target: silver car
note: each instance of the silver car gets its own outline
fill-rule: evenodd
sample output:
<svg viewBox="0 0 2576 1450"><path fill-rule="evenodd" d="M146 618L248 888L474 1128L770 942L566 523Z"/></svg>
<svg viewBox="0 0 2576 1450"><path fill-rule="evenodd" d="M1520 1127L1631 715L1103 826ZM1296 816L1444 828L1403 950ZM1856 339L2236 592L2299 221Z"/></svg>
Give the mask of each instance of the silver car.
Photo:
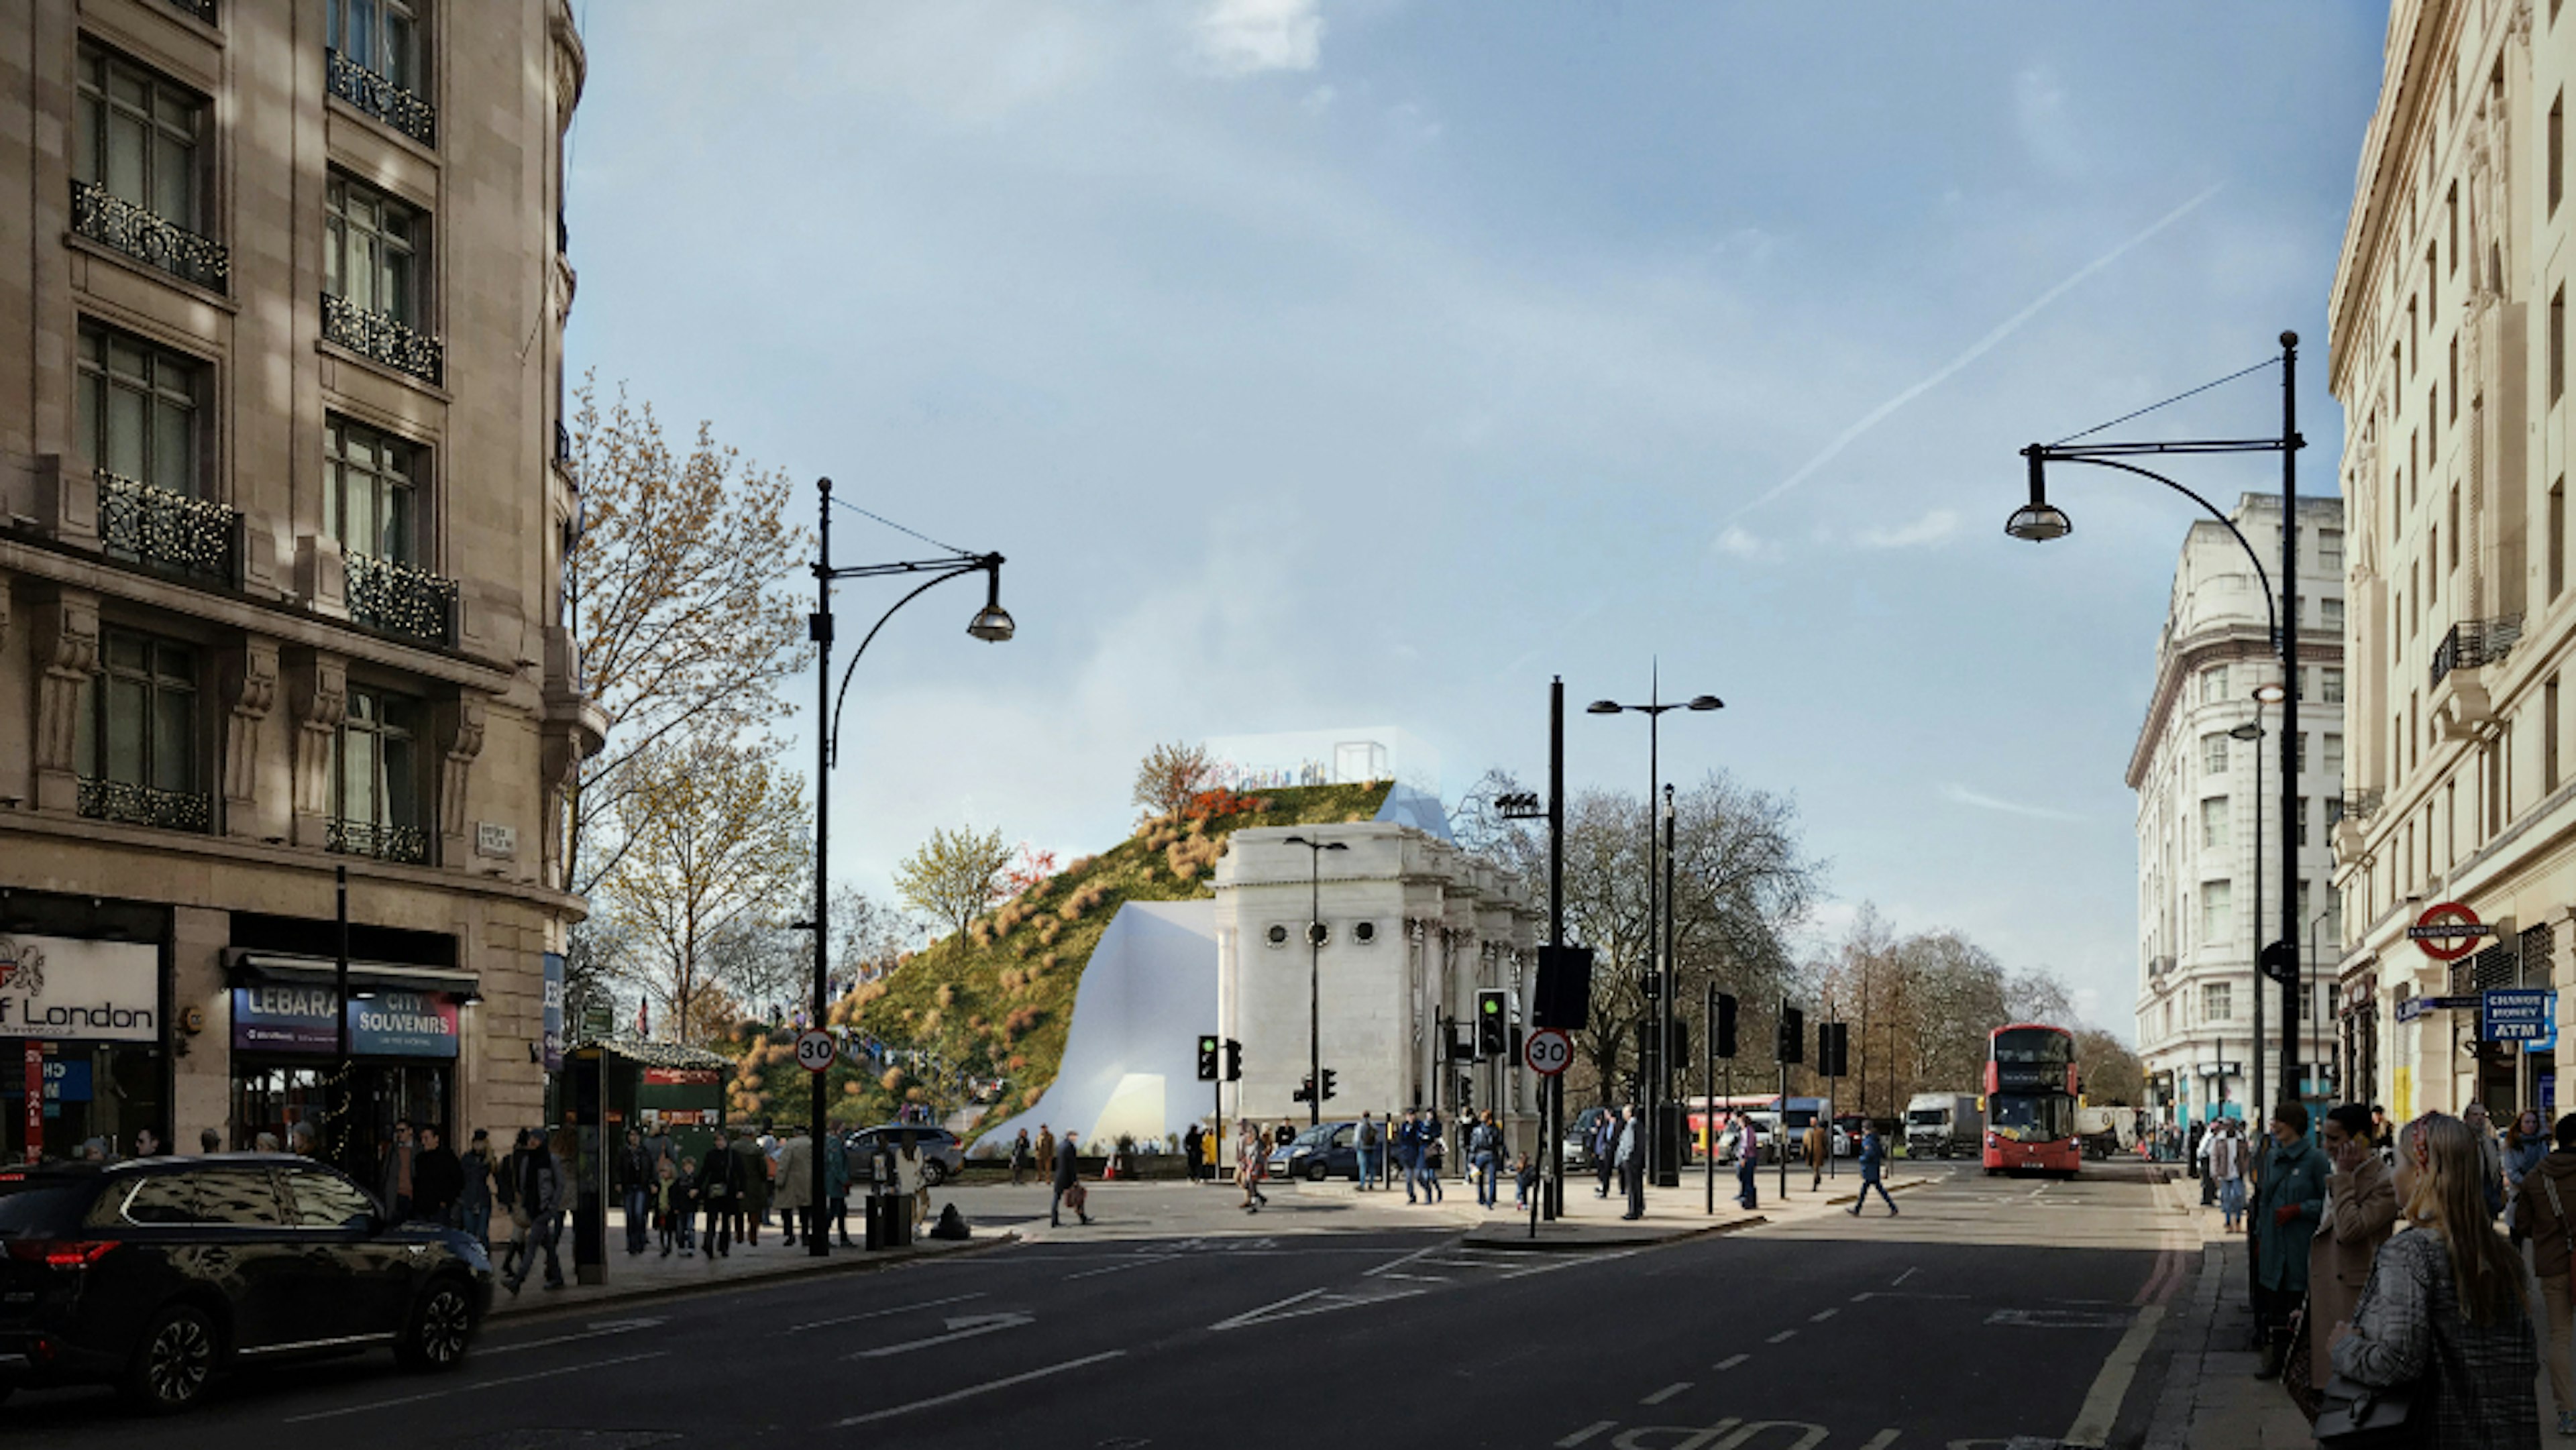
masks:
<svg viewBox="0 0 2576 1450"><path fill-rule="evenodd" d="M915 1150L921 1159L922 1183L934 1188L962 1173L965 1157L962 1141L952 1132L939 1126L898 1124L880 1125L848 1134L847 1144L858 1160L853 1166L854 1174L863 1171L861 1165L871 1161L881 1142L890 1155L897 1149L905 1132L912 1134Z"/></svg>

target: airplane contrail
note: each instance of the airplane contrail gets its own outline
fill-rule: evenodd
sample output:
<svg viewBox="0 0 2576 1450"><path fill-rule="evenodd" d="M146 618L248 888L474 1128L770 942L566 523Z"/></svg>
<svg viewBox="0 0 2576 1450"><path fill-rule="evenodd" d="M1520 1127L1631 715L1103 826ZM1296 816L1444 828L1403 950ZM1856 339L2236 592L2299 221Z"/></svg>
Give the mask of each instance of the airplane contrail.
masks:
<svg viewBox="0 0 2576 1450"><path fill-rule="evenodd" d="M1937 370L1875 408L1835 438L1783 481L1726 516L1722 523L1730 523L1803 483L1869 430L1914 399L1943 382L2002 342L2058 298L2165 230L2215 196L2226 185L2223 181L2190 198L2132 237L2057 283Z"/></svg>

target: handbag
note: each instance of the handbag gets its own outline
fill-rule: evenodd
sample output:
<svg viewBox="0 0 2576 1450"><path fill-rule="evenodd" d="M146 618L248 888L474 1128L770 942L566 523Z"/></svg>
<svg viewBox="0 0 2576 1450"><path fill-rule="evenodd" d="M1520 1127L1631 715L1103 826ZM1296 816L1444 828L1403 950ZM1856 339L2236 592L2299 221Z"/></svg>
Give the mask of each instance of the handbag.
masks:
<svg viewBox="0 0 2576 1450"><path fill-rule="evenodd" d="M1087 1190L1081 1183L1077 1182L1065 1188L1061 1196L1063 1205L1075 1209L1078 1213L1083 1210L1087 1201Z"/></svg>
<svg viewBox="0 0 2576 1450"><path fill-rule="evenodd" d="M2321 1403L2313 1376L2312 1303L2303 1302L2292 1314L2288 1347L2281 1362L2280 1383L2298 1409L2312 1424L2319 1418Z"/></svg>
<svg viewBox="0 0 2576 1450"><path fill-rule="evenodd" d="M2417 1423L2419 1402L2411 1385L2383 1388L2364 1386L2337 1373L2319 1395L2321 1407L2314 1426L2317 1441L2328 1450L2390 1450L2422 1444L2426 1427Z"/></svg>

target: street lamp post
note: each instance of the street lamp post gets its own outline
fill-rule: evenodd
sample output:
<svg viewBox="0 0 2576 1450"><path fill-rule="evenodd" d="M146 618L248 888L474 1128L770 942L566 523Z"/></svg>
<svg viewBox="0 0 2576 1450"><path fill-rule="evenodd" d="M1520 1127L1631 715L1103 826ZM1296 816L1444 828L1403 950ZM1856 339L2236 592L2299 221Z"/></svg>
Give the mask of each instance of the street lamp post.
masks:
<svg viewBox="0 0 2576 1450"><path fill-rule="evenodd" d="M1320 1064L1320 980L1319 959L1324 929L1320 919L1320 854L1325 851L1344 851L1349 848L1342 842L1326 842L1302 836L1290 836L1282 844L1307 847L1310 852L1310 918L1307 929L1310 952L1310 1074L1308 1080L1310 1126L1319 1125L1322 1096L1322 1072ZM1447 1032L1444 1026L1441 1035L1442 1046L1446 1043Z"/></svg>
<svg viewBox="0 0 2576 1450"><path fill-rule="evenodd" d="M907 603L941 582L979 572L988 576L987 604L969 620L968 635L990 643L1011 639L1016 624L998 602L999 576L1005 557L997 553L973 554L954 552L947 558L835 567L830 556L831 479L818 479L818 554L813 570L818 583L818 610L809 618L809 638L817 647L818 695L814 915L808 924L814 933L812 1022L819 1028L826 1019L829 992L828 773L836 762L839 713L859 658L891 617ZM832 586L839 579L927 576L887 610L862 640L844 672L836 698L831 679L833 635ZM828 1124L828 1070L812 1073L811 1104L813 1141L818 1155L823 1151ZM819 1160L814 1171L809 1224L820 1225L827 1210L827 1177ZM829 1251L828 1238L816 1229L806 1235L810 1255L825 1256Z"/></svg>
<svg viewBox="0 0 2576 1450"><path fill-rule="evenodd" d="M2031 444L2022 451L2028 465L2029 502L2010 517L2005 528L2010 536L2040 543L2071 534L2071 520L2045 497L2045 466L2052 462L2081 462L2131 473L2156 481L2193 500L2231 532L2262 574L2262 559L2226 515L2200 495L2169 478L2123 459L2162 455L2279 453L2282 463L2282 519L2278 607L2272 615L2273 638L2286 676L2297 667L2298 604L2296 578L2297 518L2296 455L2305 444L2297 429L2295 396L2297 334L2280 333L2283 411L2279 436L2259 439L2191 440L2135 443ZM2282 897L2277 941L2258 950L2258 1003L2261 976L2273 975L2284 988L2281 1040L2284 1064L2279 1101L2297 1101L2298 1017L2302 971L2297 949L2299 927L2295 885L2299 878L2295 830L2283 829L2281 851ZM2281 821L2292 822L2296 810L2298 714L2297 691L2285 691L2279 747ZM2266 577L2266 603L2273 605L2271 581Z"/></svg>
<svg viewBox="0 0 2576 1450"><path fill-rule="evenodd" d="M1649 912L1646 937L1650 959L1648 978L1657 988L1651 1010L1654 1065L1650 1071L1641 1063L1647 1123L1645 1171L1656 1186L1678 1186L1678 1163L1667 1162L1665 1120L1662 1105L1666 1084L1662 1080L1670 1070L1673 984L1668 942L1658 930L1658 848L1654 804L1659 777L1659 717L1673 710L1714 711L1725 707L1716 696L1703 694L1686 701L1663 702L1660 698L1659 669L1650 684L1650 697L1647 703L1623 705L1604 698L1587 705L1589 715L1612 715L1628 712L1644 714L1649 719L1650 777L1647 798ZM1661 901L1661 909L1668 914L1672 903ZM1654 961L1661 946L1663 959Z"/></svg>

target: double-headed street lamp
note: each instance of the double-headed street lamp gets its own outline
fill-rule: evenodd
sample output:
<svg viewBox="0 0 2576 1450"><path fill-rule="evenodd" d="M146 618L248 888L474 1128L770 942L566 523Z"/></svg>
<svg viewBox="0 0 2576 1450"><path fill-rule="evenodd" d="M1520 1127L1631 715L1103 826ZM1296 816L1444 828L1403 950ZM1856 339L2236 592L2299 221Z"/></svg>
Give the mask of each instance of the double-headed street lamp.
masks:
<svg viewBox="0 0 2576 1450"><path fill-rule="evenodd" d="M1290 836L1281 844L1306 847L1310 852L1310 917L1306 933L1310 949L1310 1074L1308 1080L1310 1126L1319 1125L1323 1078L1320 1060L1320 984L1319 959L1324 930L1320 917L1320 854L1325 851L1345 851L1349 848L1342 842L1327 842L1302 836Z"/></svg>
<svg viewBox="0 0 2576 1450"><path fill-rule="evenodd" d="M991 643L1012 639L1016 625L998 601L999 575L1005 557L998 553L968 554L958 550L945 558L853 566L833 566L829 550L832 481L828 477L818 480L820 530L814 574L818 581L818 610L809 618L809 638L817 647L818 693L814 916L809 925L814 932L813 1024L820 1029L826 1020L829 993L828 772L837 763L837 733L841 707L859 658L895 612L937 584L980 572L988 578L987 602L966 625L969 636ZM880 617L852 654L836 697L831 680L833 634L831 590L836 580L926 575ZM816 1153L823 1152L828 1125L828 1071L812 1072L812 1132ZM818 1159L813 1179L809 1224L820 1225L827 1210L826 1176ZM806 1234L810 1255L828 1255L828 1237L817 1230Z"/></svg>
<svg viewBox="0 0 2576 1450"><path fill-rule="evenodd" d="M1586 708L1590 715L1643 714L1649 719L1650 778L1647 796L1649 913L1647 938L1650 963L1648 980L1654 987L1652 1034L1655 1061L1651 1069L1641 1061L1647 1123L1645 1170L1657 1186L1678 1186L1678 1158L1679 1132L1672 1133L1668 1144L1662 1107L1672 1048L1672 990L1669 934L1658 930L1658 898L1661 894L1655 803L1659 781L1659 717L1674 710L1715 711L1724 708L1722 700L1706 693L1685 701L1661 702L1659 671L1650 684L1649 702L1624 705L1608 699L1596 700ZM1668 916L1672 903L1665 899L1660 910Z"/></svg>
<svg viewBox="0 0 2576 1450"><path fill-rule="evenodd" d="M2231 532L2262 574L2262 559L2228 517L2205 498L2164 475L2123 460L2146 456L2276 452L2282 459L2281 571L2278 608L2272 614L2273 639L2287 680L2297 667L2297 519L2296 454L2305 444L2296 427L2295 390L2297 335L2281 332L2283 419L2279 436L2266 439L2190 440L2138 443L2032 444L2022 450L2028 469L2029 501L2007 520L2007 535L2037 543L2063 538L2072 532L2071 520L2045 496L2045 467L2052 462L2084 462L2149 478L2193 500ZM2282 1075L2278 1102L2298 1101L2298 1021L2302 975L2299 951L2297 832L2282 830L2280 931L2276 941L2258 949L2257 1010L2259 1014L2262 975L2270 975L2283 986ZM2298 696L2287 690L2279 746L2281 821L2293 822L2297 809ZM2267 579L2266 602L2270 609L2273 597Z"/></svg>

